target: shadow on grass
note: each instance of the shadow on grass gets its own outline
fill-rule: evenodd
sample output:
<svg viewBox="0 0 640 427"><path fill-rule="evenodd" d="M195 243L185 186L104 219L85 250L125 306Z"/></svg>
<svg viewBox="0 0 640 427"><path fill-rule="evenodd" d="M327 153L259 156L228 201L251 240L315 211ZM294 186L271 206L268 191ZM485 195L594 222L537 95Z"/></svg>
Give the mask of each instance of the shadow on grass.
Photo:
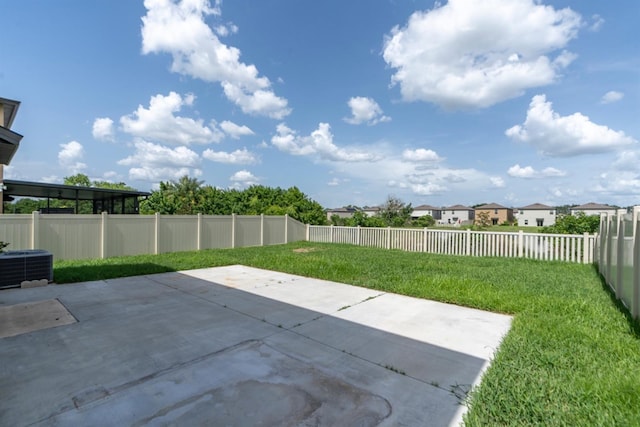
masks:
<svg viewBox="0 0 640 427"><path fill-rule="evenodd" d="M103 264L89 265L91 264L60 266L54 267L54 283L59 284L102 280L123 277L127 277L176 271L174 268L164 265L149 263L136 263L132 264Z"/></svg>
<svg viewBox="0 0 640 427"><path fill-rule="evenodd" d="M599 276L602 288L606 292L610 299L612 303L625 317L629 326L629 327L635 338L640 339L640 319L634 319L630 311L624 304L622 300L618 298L612 288L607 284L605 279L603 275L598 272L598 267L595 263L593 267L596 272Z"/></svg>

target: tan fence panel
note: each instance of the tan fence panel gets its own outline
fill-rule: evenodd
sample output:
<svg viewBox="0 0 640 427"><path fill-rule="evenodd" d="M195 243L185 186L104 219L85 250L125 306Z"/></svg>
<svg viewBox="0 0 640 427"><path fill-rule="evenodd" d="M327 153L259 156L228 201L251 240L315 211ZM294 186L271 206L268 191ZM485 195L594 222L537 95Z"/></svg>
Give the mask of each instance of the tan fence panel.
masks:
<svg viewBox="0 0 640 427"><path fill-rule="evenodd" d="M158 228L159 238L158 252L162 253L197 250L198 236L198 217L193 215L160 215Z"/></svg>
<svg viewBox="0 0 640 427"><path fill-rule="evenodd" d="M260 216L243 216L241 217L235 216L235 240L234 247L240 247L259 246L261 245L262 219Z"/></svg>
<svg viewBox="0 0 640 427"><path fill-rule="evenodd" d="M307 231L306 225L287 217L240 216L166 215L109 215L105 213L98 215L68 215L40 214L36 212L31 215L18 215L12 214L0 215L0 240L10 243L10 250L29 249L43 249L52 252L55 260L99 258L217 248L224 248L278 244L306 239Z"/></svg>
<svg viewBox="0 0 640 427"><path fill-rule="evenodd" d="M286 226L285 221L283 217L275 216L264 216L264 235L263 244L266 245L282 244L285 243L285 234L287 234ZM304 240L305 236L303 235L299 240Z"/></svg>
<svg viewBox="0 0 640 427"><path fill-rule="evenodd" d="M45 215L34 215L36 232L34 248L47 250L53 254L54 259L76 259L101 258L102 224L101 215L64 215L49 214Z"/></svg>
<svg viewBox="0 0 640 427"><path fill-rule="evenodd" d="M102 257L125 256L155 253L156 241L155 233L156 225L156 220L155 216L147 215L115 215L105 216L105 252Z"/></svg>
<svg viewBox="0 0 640 427"><path fill-rule="evenodd" d="M5 250L11 250L32 249L32 227L33 217L29 214L22 214L12 215L7 214L5 215L0 215L0 241L10 244Z"/></svg>
<svg viewBox="0 0 640 427"><path fill-rule="evenodd" d="M294 242L297 241L306 240L307 230L307 225L303 223L289 217L285 217L286 224L287 230L287 236L286 243Z"/></svg>
<svg viewBox="0 0 640 427"><path fill-rule="evenodd" d="M201 232L200 249L208 249L231 248L233 244L233 231L232 227L233 217L229 215L227 216L202 216L201 221Z"/></svg>

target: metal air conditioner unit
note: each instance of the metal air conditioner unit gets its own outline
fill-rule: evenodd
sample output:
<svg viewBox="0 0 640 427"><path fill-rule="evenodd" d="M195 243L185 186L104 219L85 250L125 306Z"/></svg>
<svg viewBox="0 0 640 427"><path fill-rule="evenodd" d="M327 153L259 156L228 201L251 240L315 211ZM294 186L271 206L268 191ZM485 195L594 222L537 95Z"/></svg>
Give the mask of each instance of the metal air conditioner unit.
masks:
<svg viewBox="0 0 640 427"><path fill-rule="evenodd" d="M45 279L49 282L53 282L53 255L49 252L45 250L17 250L0 253L0 289L15 287L19 287L23 281L38 280Z"/></svg>

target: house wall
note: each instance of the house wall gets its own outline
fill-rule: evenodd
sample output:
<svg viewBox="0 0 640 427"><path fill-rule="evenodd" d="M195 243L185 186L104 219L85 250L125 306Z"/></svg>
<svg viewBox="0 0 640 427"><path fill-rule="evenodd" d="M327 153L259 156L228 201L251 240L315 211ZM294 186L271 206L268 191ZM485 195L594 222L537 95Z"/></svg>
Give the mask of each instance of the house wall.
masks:
<svg viewBox="0 0 640 427"><path fill-rule="evenodd" d="M498 225L502 224L505 222L511 222L513 219L513 211L510 209L475 209L475 219L479 218L480 214L487 211L492 222Z"/></svg>
<svg viewBox="0 0 640 427"><path fill-rule="evenodd" d="M440 219L441 217L441 210L425 210L419 209L413 211L411 216L415 219L427 215L429 215L436 220Z"/></svg>
<svg viewBox="0 0 640 427"><path fill-rule="evenodd" d="M526 226L535 227L539 226L538 219L542 219L542 226L550 226L555 224L556 218L556 209L550 208L546 210L538 209L520 209L517 215L518 226Z"/></svg>
<svg viewBox="0 0 640 427"><path fill-rule="evenodd" d="M474 210L467 210L463 209L461 210L441 210L441 219L442 223L447 224L454 224L460 222L464 222L473 220Z"/></svg>

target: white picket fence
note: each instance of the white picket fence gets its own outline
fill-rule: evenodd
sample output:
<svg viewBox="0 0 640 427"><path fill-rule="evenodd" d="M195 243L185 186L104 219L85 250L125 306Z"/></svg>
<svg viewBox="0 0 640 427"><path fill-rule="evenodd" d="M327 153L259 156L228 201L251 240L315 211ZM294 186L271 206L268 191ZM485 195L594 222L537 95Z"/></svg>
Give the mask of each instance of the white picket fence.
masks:
<svg viewBox="0 0 640 427"><path fill-rule="evenodd" d="M640 206L635 206L631 214L627 214L625 210L621 210L615 215L602 214L600 225L600 242L598 254L598 264L600 273L617 297L627 308L635 319L640 317Z"/></svg>
<svg viewBox="0 0 640 427"><path fill-rule="evenodd" d="M308 240L312 242L341 243L380 248L451 255L513 257L564 261L588 264L595 261L597 235L586 233L582 235L565 235L537 233L476 231L466 230L387 228L328 226L312 226L308 227Z"/></svg>

